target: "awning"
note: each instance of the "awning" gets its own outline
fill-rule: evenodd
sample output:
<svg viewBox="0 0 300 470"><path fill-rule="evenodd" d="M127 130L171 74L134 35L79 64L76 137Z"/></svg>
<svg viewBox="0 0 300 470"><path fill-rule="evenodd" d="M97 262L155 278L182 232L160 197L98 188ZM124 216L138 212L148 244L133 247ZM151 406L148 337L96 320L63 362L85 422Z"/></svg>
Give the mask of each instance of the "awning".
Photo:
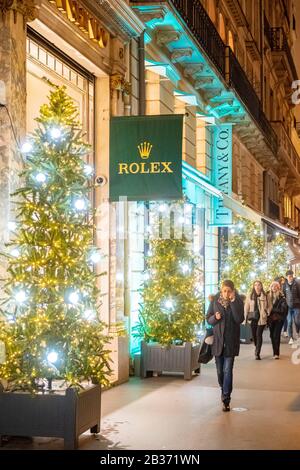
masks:
<svg viewBox="0 0 300 470"><path fill-rule="evenodd" d="M286 235L294 238L299 239L299 234L297 231L290 229L284 225L279 222L273 220L263 215L262 217L262 221L272 228Z"/></svg>
<svg viewBox="0 0 300 470"><path fill-rule="evenodd" d="M224 206L230 209L235 213L253 222L258 224L261 223L262 215L247 206L243 204L239 201L227 195L223 194L223 198Z"/></svg>
<svg viewBox="0 0 300 470"><path fill-rule="evenodd" d="M198 184L201 187L209 194L218 198L224 199L223 198L224 194L214 186L207 181L205 179L204 175L203 175L196 169L184 161L182 163L183 176Z"/></svg>
<svg viewBox="0 0 300 470"><path fill-rule="evenodd" d="M224 204L227 208L229 208L234 212L242 217L246 218L256 223L260 223L262 221L275 230L288 236L294 238L299 239L299 235L298 232L287 227L279 222L272 219L266 216L262 213L254 210L247 206L243 204L239 201L227 195L223 194L223 198Z"/></svg>

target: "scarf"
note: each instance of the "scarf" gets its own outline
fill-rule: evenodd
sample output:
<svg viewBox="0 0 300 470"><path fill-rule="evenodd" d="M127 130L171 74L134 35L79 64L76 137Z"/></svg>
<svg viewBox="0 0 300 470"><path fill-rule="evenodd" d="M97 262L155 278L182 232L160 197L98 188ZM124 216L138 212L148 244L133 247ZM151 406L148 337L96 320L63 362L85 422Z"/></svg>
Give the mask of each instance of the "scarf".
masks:
<svg viewBox="0 0 300 470"><path fill-rule="evenodd" d="M220 294L220 296L218 300L219 303L226 309L227 309L231 302L230 300L227 300L222 297L222 294Z"/></svg>

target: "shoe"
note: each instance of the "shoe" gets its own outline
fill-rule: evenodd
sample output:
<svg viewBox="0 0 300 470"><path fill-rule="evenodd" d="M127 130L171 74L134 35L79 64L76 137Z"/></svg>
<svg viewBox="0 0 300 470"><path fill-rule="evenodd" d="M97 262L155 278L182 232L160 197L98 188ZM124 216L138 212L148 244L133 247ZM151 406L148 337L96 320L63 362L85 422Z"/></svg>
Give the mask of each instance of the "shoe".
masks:
<svg viewBox="0 0 300 470"><path fill-rule="evenodd" d="M259 354L256 354L255 357L256 360L261 360L261 358Z"/></svg>
<svg viewBox="0 0 300 470"><path fill-rule="evenodd" d="M274 354L273 359L278 360L279 358L279 356L278 355L275 355Z"/></svg>
<svg viewBox="0 0 300 470"><path fill-rule="evenodd" d="M287 343L290 345L292 345L294 342L293 338L290 338L289 342Z"/></svg>
<svg viewBox="0 0 300 470"><path fill-rule="evenodd" d="M229 412L230 410L230 405L226 403L223 403L223 411L225 412Z"/></svg>
<svg viewBox="0 0 300 470"><path fill-rule="evenodd" d="M287 332L283 332L283 336L285 337L289 337L288 336Z"/></svg>

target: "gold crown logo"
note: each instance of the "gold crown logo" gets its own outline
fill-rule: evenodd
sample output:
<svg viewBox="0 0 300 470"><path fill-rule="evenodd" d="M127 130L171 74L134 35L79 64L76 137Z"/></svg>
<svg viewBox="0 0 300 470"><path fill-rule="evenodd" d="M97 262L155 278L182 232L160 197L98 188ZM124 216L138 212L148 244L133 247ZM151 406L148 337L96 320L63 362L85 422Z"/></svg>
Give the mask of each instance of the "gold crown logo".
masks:
<svg viewBox="0 0 300 470"><path fill-rule="evenodd" d="M140 157L143 159L147 159L149 158L153 145L148 142L144 142L139 145L138 144L138 148L140 155Z"/></svg>

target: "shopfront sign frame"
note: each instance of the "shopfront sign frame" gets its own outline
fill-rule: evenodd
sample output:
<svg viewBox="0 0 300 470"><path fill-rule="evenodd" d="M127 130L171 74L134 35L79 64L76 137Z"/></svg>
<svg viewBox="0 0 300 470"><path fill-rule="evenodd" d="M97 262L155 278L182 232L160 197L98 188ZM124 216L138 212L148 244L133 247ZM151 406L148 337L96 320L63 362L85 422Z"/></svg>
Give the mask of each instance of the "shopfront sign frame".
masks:
<svg viewBox="0 0 300 470"><path fill-rule="evenodd" d="M232 191L232 124L221 124L214 126L212 134L213 136L213 180L214 186L224 194L231 197ZM226 227L232 225L233 221L233 214L231 209L225 206L223 198L214 198L213 211L213 225L219 227Z"/></svg>
<svg viewBox="0 0 300 470"><path fill-rule="evenodd" d="M109 201L118 201L125 198L130 201L178 200L182 198L182 147L183 125L183 115L157 115L153 116L112 117L110 123L110 161L109 184Z"/></svg>

